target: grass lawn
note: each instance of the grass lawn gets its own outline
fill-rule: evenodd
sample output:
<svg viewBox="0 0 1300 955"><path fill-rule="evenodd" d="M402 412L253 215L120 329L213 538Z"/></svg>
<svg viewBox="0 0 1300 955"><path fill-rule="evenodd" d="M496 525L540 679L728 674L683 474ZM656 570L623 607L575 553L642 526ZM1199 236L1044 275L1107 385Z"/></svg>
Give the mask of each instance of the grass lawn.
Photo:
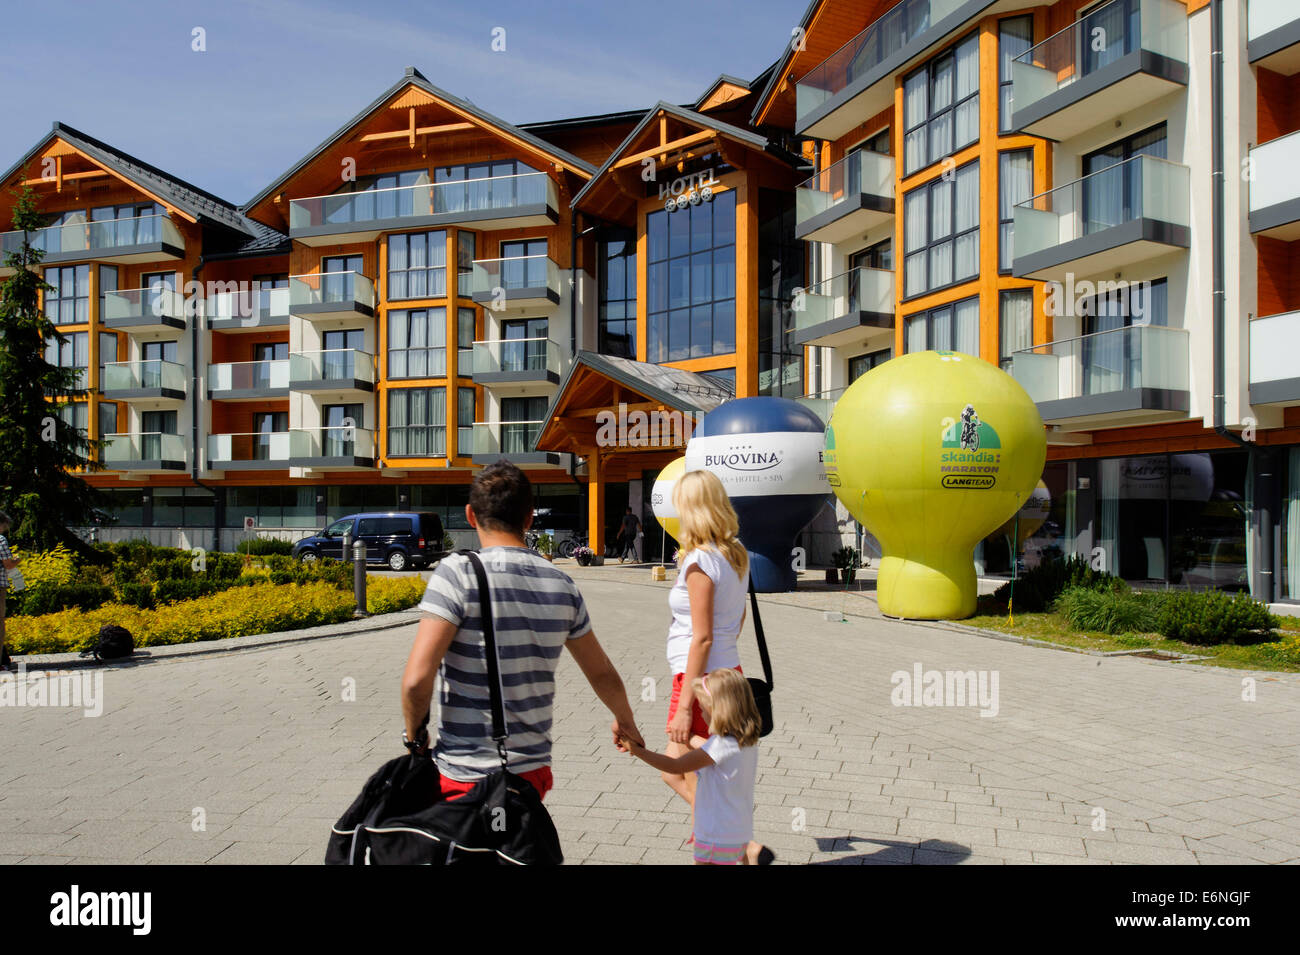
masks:
<svg viewBox="0 0 1300 955"><path fill-rule="evenodd" d="M1300 672L1300 618L1289 616L1278 617L1283 623L1278 632L1279 642L1245 645L1225 644L1213 646L1201 646L1163 638L1157 634L1126 634L1113 636L1105 633L1074 631L1062 616L1052 613L1016 613L1012 627L1006 615L981 614L958 622L976 627L1073 648L1104 652L1143 649L1195 655L1208 657L1197 663L1234 668Z"/></svg>

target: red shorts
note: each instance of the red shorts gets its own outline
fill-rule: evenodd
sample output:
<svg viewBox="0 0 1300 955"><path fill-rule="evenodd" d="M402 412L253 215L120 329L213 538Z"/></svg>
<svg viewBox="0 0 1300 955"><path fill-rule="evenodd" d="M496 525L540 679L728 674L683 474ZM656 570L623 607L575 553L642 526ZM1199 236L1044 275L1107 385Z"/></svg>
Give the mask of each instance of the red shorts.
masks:
<svg viewBox="0 0 1300 955"><path fill-rule="evenodd" d="M698 699L693 701L692 708L692 721L691 730L692 734L707 738L710 734L708 724L704 717ZM670 725L677 711L680 696L685 674L679 673L673 675L673 680L668 717L668 725ZM743 673L742 667L736 666L736 670Z"/></svg>
<svg viewBox="0 0 1300 955"><path fill-rule="evenodd" d="M551 767L543 767L538 769L519 774L524 779L532 784L542 798L553 788L553 779ZM478 781L460 781L441 776L441 791L451 801L464 795L471 791Z"/></svg>

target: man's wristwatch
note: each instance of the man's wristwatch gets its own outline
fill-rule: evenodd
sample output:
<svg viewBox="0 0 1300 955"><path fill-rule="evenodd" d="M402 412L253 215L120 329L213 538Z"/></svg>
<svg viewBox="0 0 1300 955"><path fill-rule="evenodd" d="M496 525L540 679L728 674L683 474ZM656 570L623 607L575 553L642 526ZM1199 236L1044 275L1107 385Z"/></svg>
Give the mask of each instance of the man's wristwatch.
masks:
<svg viewBox="0 0 1300 955"><path fill-rule="evenodd" d="M402 731L402 741L404 746L412 753L418 753L427 749L428 739L427 728L422 726L418 735L415 740L410 739L405 729Z"/></svg>

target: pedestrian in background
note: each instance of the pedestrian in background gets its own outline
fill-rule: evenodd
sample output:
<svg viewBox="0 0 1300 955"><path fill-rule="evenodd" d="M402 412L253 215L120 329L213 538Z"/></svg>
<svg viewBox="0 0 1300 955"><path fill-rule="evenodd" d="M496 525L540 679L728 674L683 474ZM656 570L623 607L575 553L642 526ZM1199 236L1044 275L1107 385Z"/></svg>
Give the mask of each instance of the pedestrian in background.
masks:
<svg viewBox="0 0 1300 955"><path fill-rule="evenodd" d="M12 521L7 513L0 511L0 671L15 670L8 653L5 635L5 607L7 594L11 583L11 572L17 569L19 561L12 553L6 537L10 529Z"/></svg>

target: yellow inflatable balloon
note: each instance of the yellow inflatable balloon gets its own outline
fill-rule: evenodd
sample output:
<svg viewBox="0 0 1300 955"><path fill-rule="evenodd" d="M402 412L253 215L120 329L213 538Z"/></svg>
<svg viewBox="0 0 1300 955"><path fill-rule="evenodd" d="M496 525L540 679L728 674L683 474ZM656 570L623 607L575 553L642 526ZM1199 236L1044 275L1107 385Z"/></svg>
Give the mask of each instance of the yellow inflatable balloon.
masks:
<svg viewBox="0 0 1300 955"><path fill-rule="evenodd" d="M679 528L678 516L672 502L672 491L675 484L686 472L686 458L683 456L674 460L664 467L658 475L652 488L651 503L653 512L656 519L675 542L678 538Z"/></svg>
<svg viewBox="0 0 1300 955"><path fill-rule="evenodd" d="M1032 399L1011 376L979 358L963 354L928 351L901 356L877 366L853 384L835 406L825 437L825 466L832 488L851 514L879 540L883 551L877 583L878 604L886 615L915 619L958 619L971 616L976 609L977 585L973 559L974 544L997 528L1024 504L1042 475L1047 450L1042 420Z"/></svg>

